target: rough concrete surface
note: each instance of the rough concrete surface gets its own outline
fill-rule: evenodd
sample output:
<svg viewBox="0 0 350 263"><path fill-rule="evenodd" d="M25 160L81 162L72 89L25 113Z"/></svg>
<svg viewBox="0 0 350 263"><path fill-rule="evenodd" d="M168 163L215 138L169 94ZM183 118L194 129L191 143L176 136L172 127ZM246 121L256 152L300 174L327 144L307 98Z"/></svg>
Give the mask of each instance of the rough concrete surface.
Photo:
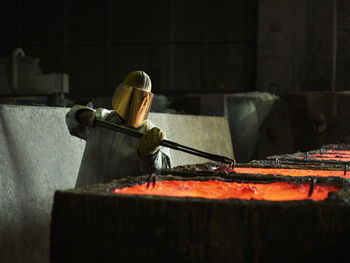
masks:
<svg viewBox="0 0 350 263"><path fill-rule="evenodd" d="M289 92L302 91L323 91L332 89L334 73L333 71L336 60L335 55L337 43L335 41L337 33L335 29L337 25L334 24L336 19L334 8L341 12L342 5L336 8L336 1L321 0L317 1L311 1L301 0L297 1L259 0L258 22L257 51L257 89L260 90L279 94ZM344 76L344 68L345 63L343 63L340 74ZM339 58L343 58L344 48L338 55Z"/></svg>
<svg viewBox="0 0 350 263"><path fill-rule="evenodd" d="M61 108L34 107L28 106L10 106L0 105L0 209L1 213L0 220L0 262L48 262L48 248L50 216L53 196L55 190L73 187L75 182L84 146L81 140L70 136L65 124L64 116L67 109Z"/></svg>
<svg viewBox="0 0 350 263"><path fill-rule="evenodd" d="M184 96L180 101L181 108L184 108L186 113L213 116L221 116L227 118L229 125L232 144L235 153L235 157L238 162L247 162L251 161L258 139L261 127L278 97L272 94L265 92L247 92L243 93L236 93L222 94L218 93L206 94L193 94Z"/></svg>
<svg viewBox="0 0 350 263"><path fill-rule="evenodd" d="M188 197L184 198L163 196L114 194L105 190L136 183L137 178L143 184L148 177L139 177L132 180L116 180L109 184L96 185L86 188L56 192L53 210L51 245L51 262L213 262L347 262L348 249L346 245L350 240L350 207L347 199L348 191L329 200L319 201L308 200L292 201L274 201L229 199L221 200ZM178 179L169 175L157 179L171 180ZM215 176L195 178L199 180L217 179Z"/></svg>
<svg viewBox="0 0 350 263"><path fill-rule="evenodd" d="M65 115L69 108L63 108L4 105L0 105L0 245L0 262L49 262L49 232L50 218L54 192L58 189L66 189L74 187L85 145L84 141L70 135L65 123ZM233 156L228 124L224 118L160 114L150 113L150 119L165 130L169 139L192 147L222 155ZM207 160L183 153L172 151L174 164L179 165L194 162L203 162Z"/></svg>
<svg viewBox="0 0 350 263"><path fill-rule="evenodd" d="M161 127L165 132L168 139L186 146L192 147L197 149L215 154L222 155L232 158L234 154L233 153L230 132L230 128L227 120L223 117L216 117L172 114L154 113L150 113L149 118L153 123ZM173 166L201 163L209 161L206 159L175 150L170 150L172 158Z"/></svg>

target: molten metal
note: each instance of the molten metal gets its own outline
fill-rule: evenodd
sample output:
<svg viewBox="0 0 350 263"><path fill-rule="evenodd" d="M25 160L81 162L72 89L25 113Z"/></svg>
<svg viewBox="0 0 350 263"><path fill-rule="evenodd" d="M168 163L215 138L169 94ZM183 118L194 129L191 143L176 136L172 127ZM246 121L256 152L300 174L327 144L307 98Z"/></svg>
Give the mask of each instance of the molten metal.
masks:
<svg viewBox="0 0 350 263"><path fill-rule="evenodd" d="M348 177L345 175L343 170L318 170L306 169L302 169L270 168L265 168L243 167L236 167L233 169L227 168L223 168L219 167L218 169L222 170L223 169L229 173L235 172L241 174L245 173L250 174L262 174L266 175L271 174L275 175L292 176L298 176L302 177L309 176L332 177Z"/></svg>
<svg viewBox="0 0 350 263"><path fill-rule="evenodd" d="M350 161L350 151L344 150L328 150L324 152L326 153L313 154L308 156L307 158L312 159L328 160L343 161ZM304 158L306 157L301 157Z"/></svg>
<svg viewBox="0 0 350 263"><path fill-rule="evenodd" d="M121 188L121 189L116 188L111 192L121 194L152 195L182 197L199 197L211 199L229 199L227 198L264 200L277 201L300 200L306 199L321 200L327 199L329 192L338 190L340 187L321 185L315 185L313 191L312 196L308 197L310 185L308 184L282 182L265 184L226 182L217 180L201 181L190 180L184 181L172 180L174 181L160 181L153 187L147 188L147 184L141 184L130 187Z"/></svg>

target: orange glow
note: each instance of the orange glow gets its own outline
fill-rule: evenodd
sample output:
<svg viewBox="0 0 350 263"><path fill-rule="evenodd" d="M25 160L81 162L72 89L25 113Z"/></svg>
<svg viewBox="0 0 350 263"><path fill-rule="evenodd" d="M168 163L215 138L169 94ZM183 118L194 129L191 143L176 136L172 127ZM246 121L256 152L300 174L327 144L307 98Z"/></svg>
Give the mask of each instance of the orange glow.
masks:
<svg viewBox="0 0 350 263"><path fill-rule="evenodd" d="M344 150L328 150L324 153L337 154L346 155L350 156L350 151Z"/></svg>
<svg viewBox="0 0 350 263"><path fill-rule="evenodd" d="M252 174L261 174L268 175L268 174L288 176L298 176L303 177L308 176L331 177L350 177L350 174L346 176L343 170L323 170L301 169L293 169L271 168L265 168L243 167L235 167L234 169L227 167L219 167L214 169L214 171L220 170L224 170L228 172L228 173L232 173L234 172L240 174L245 174L243 173Z"/></svg>
<svg viewBox="0 0 350 263"><path fill-rule="evenodd" d="M350 161L350 156L337 155L329 154L316 154L308 157L310 159L317 159L328 160L345 161Z"/></svg>
<svg viewBox="0 0 350 263"><path fill-rule="evenodd" d="M310 184L305 184L281 182L266 184L241 183L231 182L225 182L217 180L203 181L197 181L193 180L185 181L180 181L175 180L171 181L161 181L156 183L155 187L151 186L147 188L146 184L141 184L130 187L126 187L121 189L115 188L112 193L127 194L168 196L179 197L199 197L211 199L229 199L227 198L264 200L277 201L300 200L306 199L323 200L327 197L329 192L339 190L336 186L315 185L312 196L309 199L308 194L310 188Z"/></svg>
<svg viewBox="0 0 350 263"><path fill-rule="evenodd" d="M256 174L263 174L265 175L270 174L288 176L298 176L302 177L307 176L333 177L350 177L350 172L348 176L345 176L343 170L323 170L301 169L289 169L267 168L259 168L247 167L249 168L241 167L235 167L231 172L241 173Z"/></svg>
<svg viewBox="0 0 350 263"><path fill-rule="evenodd" d="M328 150L323 154L313 154L308 156L307 158L312 159L328 160L345 161L350 161L350 151L342 150ZM304 159L307 157L302 157L300 158Z"/></svg>

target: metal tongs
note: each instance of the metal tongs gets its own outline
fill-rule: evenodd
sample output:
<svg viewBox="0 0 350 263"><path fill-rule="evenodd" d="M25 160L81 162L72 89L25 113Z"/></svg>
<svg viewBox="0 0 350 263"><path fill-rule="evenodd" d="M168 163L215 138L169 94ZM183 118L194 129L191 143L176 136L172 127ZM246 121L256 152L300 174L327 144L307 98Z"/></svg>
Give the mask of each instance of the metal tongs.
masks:
<svg viewBox="0 0 350 263"><path fill-rule="evenodd" d="M227 157L201 151L190 147L186 146L167 140L162 140L160 144L162 146L170 148L176 150L184 152L201 157L211 160L216 161L227 164L229 164L231 168L236 164L235 160ZM116 124L108 122L101 120L96 119L95 118L93 126L98 126L103 128L126 134L133 137L140 138L145 134L132 129Z"/></svg>

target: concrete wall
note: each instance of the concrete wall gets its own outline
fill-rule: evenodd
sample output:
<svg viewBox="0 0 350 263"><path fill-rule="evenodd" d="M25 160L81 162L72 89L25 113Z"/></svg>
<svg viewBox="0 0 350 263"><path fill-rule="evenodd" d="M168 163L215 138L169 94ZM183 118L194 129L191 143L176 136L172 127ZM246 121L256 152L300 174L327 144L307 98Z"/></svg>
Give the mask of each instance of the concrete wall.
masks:
<svg viewBox="0 0 350 263"><path fill-rule="evenodd" d="M327 0L288 0L284 1L272 0L259 0L257 56L257 89L274 93L282 93L298 91L331 91L335 75L333 71L336 60L336 37L337 31L336 24L338 7L335 0L331 1Z"/></svg>
<svg viewBox="0 0 350 263"><path fill-rule="evenodd" d="M85 144L84 141L70 135L65 124L65 115L69 108L58 108L23 106L0 105L0 244L0 262L48 262L49 254L49 232L50 216L54 192L58 189L65 189L74 187ZM232 157L233 155L227 119L216 117L211 117L150 113L150 119L165 130L169 139L183 144L214 153ZM208 160L198 158L187 154L172 151L175 165L204 162Z"/></svg>
<svg viewBox="0 0 350 263"><path fill-rule="evenodd" d="M197 149L215 154L222 155L229 157L234 157L230 133L230 128L227 119L220 117L201 116L155 113L150 113L149 119L164 130L168 139L186 146L192 147ZM180 165L208 162L209 160L199 157L171 149L172 162L174 167Z"/></svg>
<svg viewBox="0 0 350 263"><path fill-rule="evenodd" d="M4 106L0 105L0 209L1 213L0 220L0 251L0 262L48 262L48 248L49 228L52 199L55 190L74 186L83 151L83 142L71 137L65 125L64 116L66 109L60 108L27 107L17 106Z"/></svg>
<svg viewBox="0 0 350 263"><path fill-rule="evenodd" d="M349 48L350 42L350 2L346 0L338 0L337 3L338 8L337 9L337 40L338 38L337 47L337 59L336 84L337 90L342 91L349 90L350 82L350 73L349 75L350 67L350 52Z"/></svg>
<svg viewBox="0 0 350 263"><path fill-rule="evenodd" d="M179 101L179 108L184 108L186 113L210 116L222 116L228 119L230 130L232 143L235 153L236 162L247 162L251 161L255 150L261 127L278 97L266 92L247 92L245 93L238 93L222 94L218 93L210 94L195 94L184 96Z"/></svg>

